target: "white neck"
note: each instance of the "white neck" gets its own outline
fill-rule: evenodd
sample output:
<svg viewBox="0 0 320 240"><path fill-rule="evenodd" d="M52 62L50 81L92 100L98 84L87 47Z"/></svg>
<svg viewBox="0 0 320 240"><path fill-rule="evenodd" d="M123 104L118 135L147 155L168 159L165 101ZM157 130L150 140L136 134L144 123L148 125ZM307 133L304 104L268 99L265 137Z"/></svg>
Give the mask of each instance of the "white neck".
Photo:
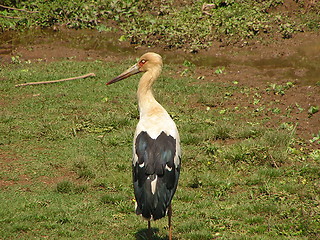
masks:
<svg viewBox="0 0 320 240"><path fill-rule="evenodd" d="M161 110L162 112L163 107L157 102L153 95L152 86L154 82L159 76L161 72L161 67L156 67L158 68L153 68L148 70L148 71L143 74L140 80L137 92L138 102L139 107L140 115L141 116L145 114L149 114L152 112Z"/></svg>

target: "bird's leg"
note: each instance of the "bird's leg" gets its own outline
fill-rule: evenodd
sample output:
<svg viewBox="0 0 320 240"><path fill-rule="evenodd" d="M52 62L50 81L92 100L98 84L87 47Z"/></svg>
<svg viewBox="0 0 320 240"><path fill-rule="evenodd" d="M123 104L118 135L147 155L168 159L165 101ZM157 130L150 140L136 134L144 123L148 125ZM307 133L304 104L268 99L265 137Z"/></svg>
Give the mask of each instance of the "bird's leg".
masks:
<svg viewBox="0 0 320 240"><path fill-rule="evenodd" d="M168 216L168 220L169 232L169 240L172 240L172 228L171 221L172 213L172 209L171 202L168 208L168 214L167 212Z"/></svg>
<svg viewBox="0 0 320 240"><path fill-rule="evenodd" d="M148 239L151 240L152 240L152 236L151 227L151 223L149 219L148 221Z"/></svg>

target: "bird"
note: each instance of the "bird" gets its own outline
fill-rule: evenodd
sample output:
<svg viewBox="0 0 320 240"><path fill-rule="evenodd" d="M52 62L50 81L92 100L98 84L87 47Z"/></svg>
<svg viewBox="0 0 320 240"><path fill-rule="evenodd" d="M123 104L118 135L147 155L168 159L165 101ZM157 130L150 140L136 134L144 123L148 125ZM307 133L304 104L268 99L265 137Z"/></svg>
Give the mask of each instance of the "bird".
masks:
<svg viewBox="0 0 320 240"><path fill-rule="evenodd" d="M141 215L144 219L148 221L148 235L150 240L152 235L150 221L161 219L167 215L168 219L169 239L172 240L172 223L171 225L172 209L171 202L177 188L181 166L181 158L180 137L175 123L166 110L157 101L154 96L152 86L159 76L162 70L163 63L162 58L159 54L152 52L147 52L140 57L137 63L107 83L109 85L139 73L143 73L138 85L137 96L139 113L140 117L134 134L133 143L132 172L133 184L136 206L135 211L137 215Z"/></svg>

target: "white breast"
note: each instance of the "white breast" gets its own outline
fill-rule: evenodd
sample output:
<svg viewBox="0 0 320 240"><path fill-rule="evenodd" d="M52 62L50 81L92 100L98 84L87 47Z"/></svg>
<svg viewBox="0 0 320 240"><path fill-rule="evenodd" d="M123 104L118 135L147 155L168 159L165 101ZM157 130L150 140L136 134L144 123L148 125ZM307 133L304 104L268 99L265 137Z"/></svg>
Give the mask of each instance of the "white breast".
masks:
<svg viewBox="0 0 320 240"><path fill-rule="evenodd" d="M178 132L176 126L174 122L166 112L164 113L155 115L143 116L141 117L136 129L136 137L140 132L144 131L147 132L150 137L154 139L155 139L159 136L161 132L165 132L167 135L171 135L173 138L178 139L179 137Z"/></svg>

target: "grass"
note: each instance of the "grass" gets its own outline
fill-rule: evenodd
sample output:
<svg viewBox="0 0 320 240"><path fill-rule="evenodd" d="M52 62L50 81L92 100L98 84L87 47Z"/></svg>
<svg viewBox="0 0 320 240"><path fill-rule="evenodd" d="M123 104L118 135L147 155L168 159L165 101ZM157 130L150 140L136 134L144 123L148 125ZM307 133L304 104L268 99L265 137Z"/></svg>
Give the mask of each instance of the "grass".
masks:
<svg viewBox="0 0 320 240"><path fill-rule="evenodd" d="M0 144L1 153L0 194L0 235L2 239L29 239L33 238L70 239L145 239L147 223L134 214L134 200L131 182L131 147L133 134L138 116L135 94L138 76L108 87L104 86L106 82L135 61L130 59L124 63L118 65L98 61L86 62L65 61L48 63L18 63L2 66L0 73L1 95ZM217 100L223 102L236 92L246 91L246 87L203 81L199 84L194 84L198 79L194 77L176 76L178 66L164 67L164 72L155 86L155 95L174 118L180 131L183 150L183 166L179 186L173 202L174 215L173 219L175 239L313 239L319 238L319 174L320 170L315 151L310 155L295 148L296 138L294 129L281 127L273 129L265 127L261 118L249 109L240 111L224 106L211 107ZM53 80L82 74L94 71L98 77L50 85L43 85L17 88L13 85L23 82ZM158 239L167 239L166 219L152 223Z"/></svg>

